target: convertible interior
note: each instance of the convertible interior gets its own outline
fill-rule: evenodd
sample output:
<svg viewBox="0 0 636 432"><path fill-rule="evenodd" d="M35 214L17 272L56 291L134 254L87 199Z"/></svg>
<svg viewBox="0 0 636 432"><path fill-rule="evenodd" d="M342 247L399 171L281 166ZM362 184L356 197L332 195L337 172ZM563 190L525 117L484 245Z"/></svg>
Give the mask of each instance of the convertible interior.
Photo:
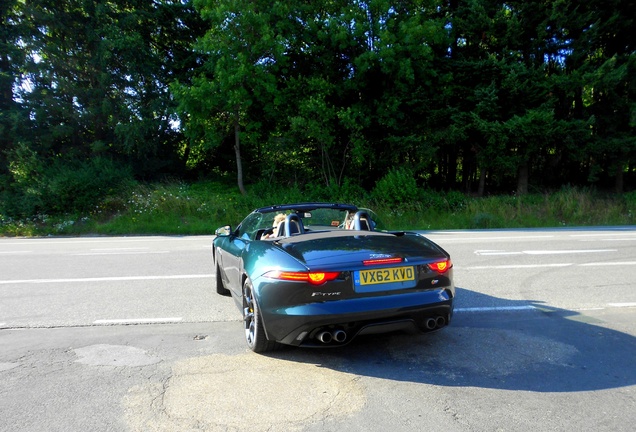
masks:
<svg viewBox="0 0 636 432"><path fill-rule="evenodd" d="M287 214L284 221L279 222L278 226L259 230L256 234L256 240L278 240L284 238L307 233L308 232L322 232L338 230L347 230L370 231L374 231L374 224L368 213L364 211L358 211L350 216L339 226L315 225L310 228L306 228L303 222L303 218L296 213Z"/></svg>

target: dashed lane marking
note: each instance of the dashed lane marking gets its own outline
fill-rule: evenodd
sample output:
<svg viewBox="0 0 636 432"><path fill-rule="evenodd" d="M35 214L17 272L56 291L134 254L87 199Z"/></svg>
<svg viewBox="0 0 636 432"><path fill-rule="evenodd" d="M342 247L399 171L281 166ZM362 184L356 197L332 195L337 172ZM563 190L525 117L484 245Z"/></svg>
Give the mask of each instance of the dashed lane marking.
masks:
<svg viewBox="0 0 636 432"><path fill-rule="evenodd" d="M133 251L135 252L129 251L128 252L122 251L115 251L113 252L96 252L82 253L70 254L73 256L93 256L116 255L131 255L152 254L163 254L170 253L170 251Z"/></svg>
<svg viewBox="0 0 636 432"><path fill-rule="evenodd" d="M455 308L454 312L488 312L514 311L525 310L537 310L537 308L531 305L525 305L523 306L512 306L490 307L475 307L459 308Z"/></svg>
<svg viewBox="0 0 636 432"><path fill-rule="evenodd" d="M520 265L509 265L471 266L466 267L454 266L456 269L467 270L479 270L502 269L531 269L540 268L563 267L571 266L574 264L568 263L555 263L553 264L542 264Z"/></svg>
<svg viewBox="0 0 636 432"><path fill-rule="evenodd" d="M476 307L454 308L454 313L480 312L496 312L519 311L540 311L544 308L531 305L523 305L521 306L505 306L483 307ZM576 308L563 308L564 310L577 311L602 310L610 308L636 308L636 302L628 302L624 303L609 303L604 306L598 307Z"/></svg>
<svg viewBox="0 0 636 432"><path fill-rule="evenodd" d="M636 265L636 261L629 261L615 262L610 261L606 262L596 262L576 264L572 263L554 263L550 264L506 265L471 266L463 267L455 265L455 269L466 270L480 270L503 269L525 269L548 268L555 268L572 266L577 267L596 267L619 266L631 266Z"/></svg>
<svg viewBox="0 0 636 432"><path fill-rule="evenodd" d="M14 280L0 280L0 285L19 284L32 284L55 283L71 283L94 282L128 281L160 280L181 279L193 279L212 278L215 276L211 274L196 274L194 275L176 275L154 276L133 276L111 277L85 278L53 279L36 279Z"/></svg>
<svg viewBox="0 0 636 432"><path fill-rule="evenodd" d="M93 322L93 325L113 325L146 324L173 323L177 323L182 321L182 317L168 317L166 318L143 318L121 319L107 319L97 320Z"/></svg>

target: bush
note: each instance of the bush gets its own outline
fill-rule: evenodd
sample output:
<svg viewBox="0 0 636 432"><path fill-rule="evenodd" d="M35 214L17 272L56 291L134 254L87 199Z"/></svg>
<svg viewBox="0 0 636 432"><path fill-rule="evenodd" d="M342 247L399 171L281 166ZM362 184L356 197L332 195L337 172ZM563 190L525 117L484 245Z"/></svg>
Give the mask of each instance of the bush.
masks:
<svg viewBox="0 0 636 432"><path fill-rule="evenodd" d="M451 212L455 212L460 211L465 208L468 202L468 197L463 193L456 191L450 191L445 194L445 201L446 207L442 210L447 210Z"/></svg>
<svg viewBox="0 0 636 432"><path fill-rule="evenodd" d="M61 161L55 163L44 171L42 188L43 192L42 197L46 211L59 214L64 213L76 213L87 212L95 208L99 201L109 196L113 196L134 183L131 170L126 166L121 166L106 158L96 158L89 161L81 162L71 162Z"/></svg>
<svg viewBox="0 0 636 432"><path fill-rule="evenodd" d="M41 175L44 166L39 156L27 143L19 142L13 150L7 152L8 166L9 174L4 177L0 186L2 190L0 196L0 212L9 216L18 218L30 216L37 214L42 206Z"/></svg>
<svg viewBox="0 0 636 432"><path fill-rule="evenodd" d="M624 195L625 204L627 216L632 220L636 217L636 191L632 191Z"/></svg>
<svg viewBox="0 0 636 432"><path fill-rule="evenodd" d="M127 167L118 165L110 159L104 158L95 158L88 161L79 162L58 160L47 166L39 165L34 169L22 159L14 163L13 182L3 192L1 196L3 203L0 207L1 212L11 217L28 218L40 214L53 214L87 213L96 208L99 202L107 197L117 195L124 189L134 184L131 170Z"/></svg>
<svg viewBox="0 0 636 432"><path fill-rule="evenodd" d="M462 210L467 205L468 199L466 195L458 191L440 192L427 189L425 190L421 190L418 197L422 209L453 213Z"/></svg>
<svg viewBox="0 0 636 432"><path fill-rule="evenodd" d="M301 202L309 200L306 193L300 189L297 184L286 186L261 180L261 181L252 185L247 187L248 194L238 198L251 210L259 207L278 204Z"/></svg>
<svg viewBox="0 0 636 432"><path fill-rule="evenodd" d="M310 183L304 187L305 195L304 201L308 201L349 203L359 205L367 201L368 197L368 193L359 185L347 178L340 186L334 183L328 186L321 184Z"/></svg>
<svg viewBox="0 0 636 432"><path fill-rule="evenodd" d="M371 196L374 201L380 204L391 206L397 206L401 205L407 207L414 204L418 198L418 189L416 181L412 171L405 168L398 168L390 171L382 178L377 182L375 188L371 191Z"/></svg>

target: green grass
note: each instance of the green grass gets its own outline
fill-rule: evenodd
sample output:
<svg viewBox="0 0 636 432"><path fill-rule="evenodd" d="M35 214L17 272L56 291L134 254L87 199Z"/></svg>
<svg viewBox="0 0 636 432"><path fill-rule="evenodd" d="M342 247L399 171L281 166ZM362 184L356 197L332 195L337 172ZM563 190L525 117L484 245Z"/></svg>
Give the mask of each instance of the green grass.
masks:
<svg viewBox="0 0 636 432"><path fill-rule="evenodd" d="M0 236L93 235L146 235L150 234L181 235L212 234L217 227L228 224L235 226L253 208L285 202L328 201L351 202L359 206L373 209L379 217L382 227L388 229L469 229L555 227L607 225L636 225L636 192L619 195L602 194L594 191L568 188L549 194L532 194L521 197L511 196L499 196L476 198L453 192L445 194L418 190L418 199L396 207L371 198L373 195L358 190L314 187L303 190L293 187L287 189L271 188L266 184L251 185L248 195L240 195L233 184L218 182L202 182L191 184L177 182L165 184L138 185L118 195L110 197L97 204L88 214L52 216L38 215L22 220L16 220L0 215Z"/></svg>

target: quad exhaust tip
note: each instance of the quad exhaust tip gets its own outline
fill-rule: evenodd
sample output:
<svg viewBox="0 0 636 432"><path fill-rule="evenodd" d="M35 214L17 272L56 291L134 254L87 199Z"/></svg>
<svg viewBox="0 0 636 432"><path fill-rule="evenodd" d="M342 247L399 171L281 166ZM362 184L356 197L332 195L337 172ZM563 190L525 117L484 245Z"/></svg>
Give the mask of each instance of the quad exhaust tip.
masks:
<svg viewBox="0 0 636 432"><path fill-rule="evenodd" d="M332 331L325 330L321 331L315 336L317 340L324 344L329 344L333 342L340 344L344 343L347 339L347 333L341 329L337 329ZM442 315L434 317L430 317L425 320L424 325L426 329L431 331L439 329L447 325L447 319Z"/></svg>
<svg viewBox="0 0 636 432"><path fill-rule="evenodd" d="M323 331L317 334L317 339L321 342L326 344L330 343L334 341L338 343L342 343L346 341L347 335L344 330L339 329L332 332L327 331Z"/></svg>
<svg viewBox="0 0 636 432"><path fill-rule="evenodd" d="M331 342L333 339L332 335L331 333L327 331L323 331L318 334L317 337L321 342L326 344Z"/></svg>
<svg viewBox="0 0 636 432"><path fill-rule="evenodd" d="M342 330L335 330L333 334L333 338L336 342L341 343L342 343L346 340L347 336L346 332Z"/></svg>
<svg viewBox="0 0 636 432"><path fill-rule="evenodd" d="M438 329L443 327L447 324L446 319L442 316L438 316L434 318L433 317L429 318L425 321L425 325L426 329L431 330L433 330Z"/></svg>
<svg viewBox="0 0 636 432"><path fill-rule="evenodd" d="M435 321L436 321L436 324L437 328L440 328L446 325L446 320L444 317L440 316L438 316Z"/></svg>

